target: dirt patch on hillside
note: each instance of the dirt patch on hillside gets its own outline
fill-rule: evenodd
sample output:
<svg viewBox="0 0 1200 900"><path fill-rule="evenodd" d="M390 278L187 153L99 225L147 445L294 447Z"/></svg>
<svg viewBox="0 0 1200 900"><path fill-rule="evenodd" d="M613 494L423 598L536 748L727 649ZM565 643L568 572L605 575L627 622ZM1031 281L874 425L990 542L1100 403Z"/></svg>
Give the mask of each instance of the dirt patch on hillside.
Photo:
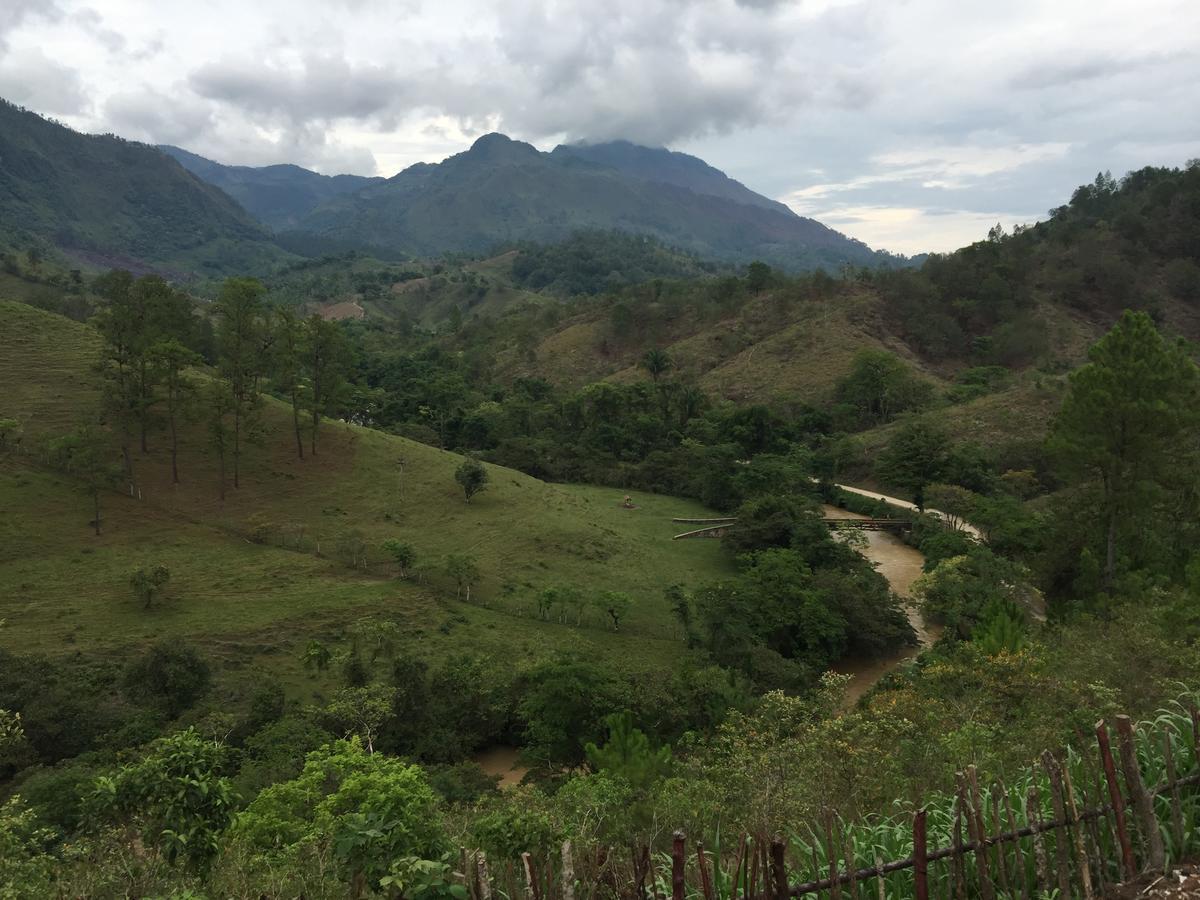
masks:
<svg viewBox="0 0 1200 900"><path fill-rule="evenodd" d="M390 289L393 294L398 295L414 291L429 285L431 279L427 277L421 277L392 284Z"/></svg>
<svg viewBox="0 0 1200 900"><path fill-rule="evenodd" d="M348 300L335 303L322 305L318 310L319 316L328 321L336 321L366 318L366 312L357 300Z"/></svg>

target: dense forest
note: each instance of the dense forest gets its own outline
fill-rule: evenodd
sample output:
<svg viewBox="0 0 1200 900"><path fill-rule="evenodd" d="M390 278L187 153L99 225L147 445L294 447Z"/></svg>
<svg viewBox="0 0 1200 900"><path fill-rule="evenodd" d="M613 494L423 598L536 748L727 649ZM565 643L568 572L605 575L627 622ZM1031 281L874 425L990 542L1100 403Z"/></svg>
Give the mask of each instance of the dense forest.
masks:
<svg viewBox="0 0 1200 900"><path fill-rule="evenodd" d="M409 265L348 257L293 264L273 279L229 277L201 298L157 275L70 273L20 250L5 257L6 277L29 287L31 304L0 304L14 339L0 358L11 392L0 403L0 462L9 539L0 638L0 893L15 896L461 896L460 849L482 849L498 868L572 843L585 896L627 894L631 848L662 847L677 826L713 847L723 833L764 835L814 819L825 806L868 819L950 787L968 761L986 777L1012 775L1043 749L1062 747L1114 711L1149 714L1196 677L1200 616L1200 369L1177 324L1194 315L1200 257L1200 165L1180 171L1148 169L1080 188L1048 221L900 271L846 269L791 276L758 261L736 270L710 267L636 238L588 232L558 247L517 247L510 277L543 300L474 315L455 303L432 325L395 308L396 284L491 296L495 271L454 260ZM780 317L813 318L866 292L885 298L885 320L917 354L861 347L821 401L741 402L707 392L664 345L681 320L721 319L764 304ZM917 641L902 601L862 553L862 540L830 531L824 509L841 507L886 519L909 514L837 487L863 481L915 502L905 539L925 560L911 599L941 638L850 705L838 662L884 658ZM1037 343L1049 307L1084 311L1105 324L1077 368L1032 376L1062 379L1043 432L969 441L945 424L956 409L1000 393L1051 349ZM600 323L598 351L634 348L636 370L582 384L512 372L504 355L528 356L572 314ZM668 498L678 518L736 517L727 536L699 547L632 530ZM473 759L494 746L517 746L529 774L503 792ZM336 320L318 312L350 290L382 314ZM100 571L94 597L63 574Z"/></svg>

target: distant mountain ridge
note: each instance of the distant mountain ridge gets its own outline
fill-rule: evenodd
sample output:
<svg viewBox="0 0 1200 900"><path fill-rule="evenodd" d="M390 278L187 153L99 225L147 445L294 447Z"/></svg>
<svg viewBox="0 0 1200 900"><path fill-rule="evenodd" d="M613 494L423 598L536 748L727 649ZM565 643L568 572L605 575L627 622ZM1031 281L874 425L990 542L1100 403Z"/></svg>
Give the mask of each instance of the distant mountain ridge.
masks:
<svg viewBox="0 0 1200 900"><path fill-rule="evenodd" d="M383 182L383 178L352 175L325 176L289 163L259 167L224 165L172 145L159 145L158 149L174 159L199 178L219 188L239 202L245 210L265 224L276 230L290 229L320 203L330 198L357 191L374 183Z"/></svg>
<svg viewBox="0 0 1200 900"><path fill-rule="evenodd" d="M547 153L498 133L480 137L471 148L436 164L419 163L386 180L325 201L298 223L295 230L421 256L453 252L480 253L521 241L556 243L581 230L613 230L646 234L701 258L737 262L759 259L789 269L897 263L897 258L876 251L743 186L693 156L621 142L592 145L562 145Z"/></svg>
<svg viewBox="0 0 1200 900"><path fill-rule="evenodd" d="M40 239L78 258L95 264L219 274L258 267L287 257L271 240L267 230L224 192L184 170L178 163L149 146L110 135L85 135L0 99L0 241Z"/></svg>
<svg viewBox="0 0 1200 900"><path fill-rule="evenodd" d="M685 187L697 193L719 197L793 216L797 215L783 203L770 199L753 191L697 157L664 148L653 148L622 140L596 144L582 143L556 146L551 155L579 158L612 168L634 177Z"/></svg>

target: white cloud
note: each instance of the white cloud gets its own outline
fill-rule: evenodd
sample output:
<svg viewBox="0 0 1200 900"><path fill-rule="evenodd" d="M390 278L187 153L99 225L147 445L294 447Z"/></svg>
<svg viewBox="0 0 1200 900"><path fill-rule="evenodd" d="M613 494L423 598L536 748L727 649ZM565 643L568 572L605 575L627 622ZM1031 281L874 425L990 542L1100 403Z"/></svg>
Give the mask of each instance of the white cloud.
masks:
<svg viewBox="0 0 1200 900"><path fill-rule="evenodd" d="M979 212L957 209L929 209L889 206L864 206L827 207L818 217L825 224L875 247L884 247L894 252L913 255L925 252L947 252L983 238L991 227L999 223L1009 230L1015 225L1033 223L1039 216L1032 214L1015 216L1008 212Z"/></svg>
<svg viewBox="0 0 1200 900"><path fill-rule="evenodd" d="M89 101L84 90L83 81L78 71L51 58L39 49L21 47L11 51L0 58L0 96L13 102L44 114L66 117L82 114L89 110Z"/></svg>
<svg viewBox="0 0 1200 900"><path fill-rule="evenodd" d="M295 162L328 171L390 174L418 160L439 160L487 130L501 130L545 148L560 140L625 138L694 152L753 188L815 214L895 208L909 230L929 226L934 246L951 216L1015 216L1057 205L1098 170L1183 162L1199 143L1200 4L1192 0L1142 0L1133 16L1126 0L1011 0L1003 5L934 0L576 0L405 0L205 0L0 0L9 16L0 14L0 93L60 116L86 131L118 130L149 141L171 141L229 163ZM892 234L876 215L875 233Z"/></svg>

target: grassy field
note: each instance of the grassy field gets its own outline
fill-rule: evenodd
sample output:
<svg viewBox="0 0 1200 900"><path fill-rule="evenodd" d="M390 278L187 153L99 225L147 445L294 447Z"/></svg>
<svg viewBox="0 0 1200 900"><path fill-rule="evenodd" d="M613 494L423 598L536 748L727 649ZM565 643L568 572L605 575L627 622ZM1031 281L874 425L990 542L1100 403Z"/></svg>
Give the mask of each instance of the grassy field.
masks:
<svg viewBox="0 0 1200 900"><path fill-rule="evenodd" d="M452 476L460 456L338 421L325 424L317 458L296 459L283 404L267 399L260 412L260 437L244 451L242 486L219 500L217 466L198 422L184 430L180 485L171 485L165 441L156 435L147 454L133 456L138 499L116 492L104 496L103 534L93 537L87 501L68 477L36 468L33 455L12 453L0 465L3 546L0 550L0 646L57 653L95 652L120 656L161 637L186 636L233 668L258 667L300 685L299 651L311 637L341 641L347 625L368 614L393 619L414 651L428 656L464 649L501 655L519 665L557 652L610 658L626 668L651 668L671 662L681 650L661 590L671 583L694 584L722 576L731 566L717 542L673 542L671 517L705 515L698 503L637 493L635 511L621 508L621 491L550 484L492 465L489 489L467 504ZM1 416L15 416L25 424L27 446L66 429L97 409L98 387L92 366L100 345L93 329L20 304L0 302ZM628 591L636 603L619 635L607 630L595 614L580 627L538 621L532 613L535 592L560 583L578 586L591 595L607 589ZM162 562L173 574L162 604L145 611L132 599L127 578L135 566ZM475 556L483 576L470 603L458 602L441 566L450 552ZM422 579L395 580L378 545L391 537L414 544ZM364 547L368 565L353 566L344 548L351 543Z"/></svg>

